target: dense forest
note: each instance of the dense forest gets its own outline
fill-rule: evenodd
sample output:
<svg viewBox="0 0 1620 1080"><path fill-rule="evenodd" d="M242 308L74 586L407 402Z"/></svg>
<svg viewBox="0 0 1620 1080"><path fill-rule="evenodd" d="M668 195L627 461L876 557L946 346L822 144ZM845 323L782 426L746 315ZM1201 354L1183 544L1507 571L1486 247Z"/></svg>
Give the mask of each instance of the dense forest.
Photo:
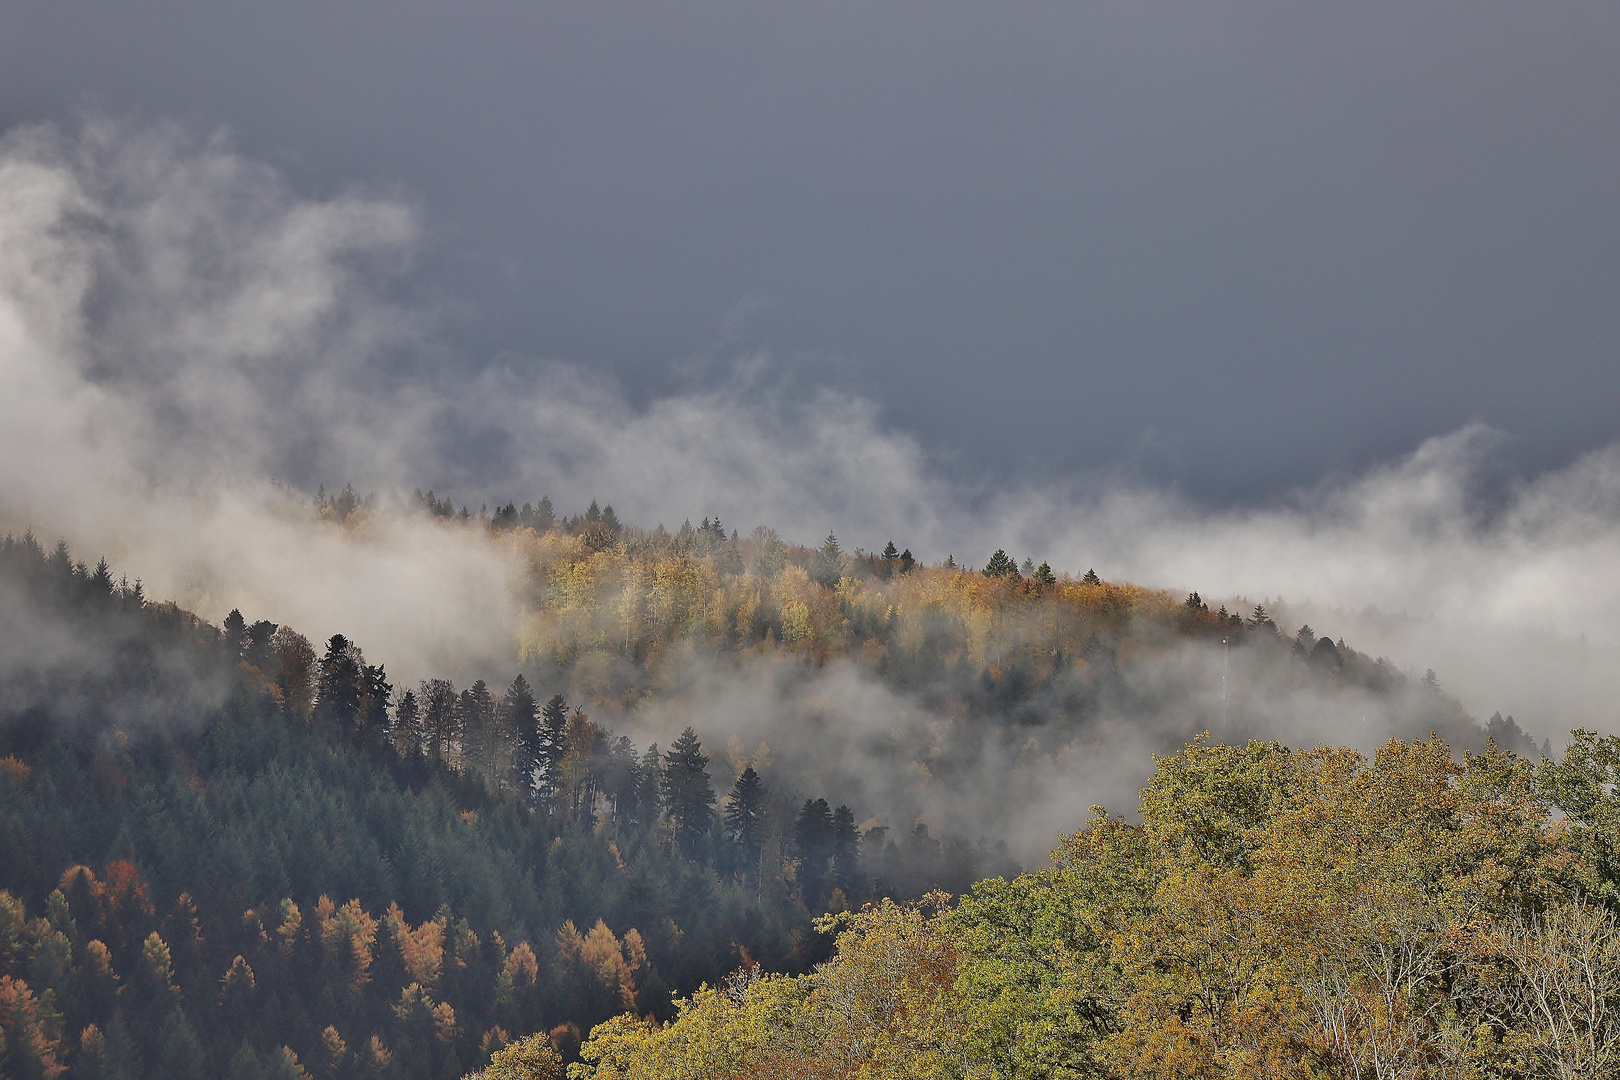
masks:
<svg viewBox="0 0 1620 1080"><path fill-rule="evenodd" d="M679 1019L662 1027L628 1014L595 1028L568 1074L574 1080L650 1080L663 1077L1170 1078L1605 1078L1620 1072L1620 926L1617 921L1620 738L1578 732L1564 761L1533 764L1492 746L1459 762L1441 740L1391 741L1372 757L1335 747L1291 751L1274 743L1215 745L1200 741L1163 760L1142 794L1138 825L1099 810L1083 829L1060 839L1051 869L981 882L960 899L938 892L909 905L885 901L819 923L839 936L836 955L810 973L791 977L750 968L681 1000Z"/></svg>
<svg viewBox="0 0 1620 1080"><path fill-rule="evenodd" d="M1603 829L1547 825L1555 785L1608 744L1577 741L1567 771L1535 773L1505 751L1537 751L1510 717L1478 726L1430 675L1417 679L1304 627L1285 634L1262 606L1241 613L1139 586L1065 577L997 551L984 567L925 566L891 543L878 553L792 546L764 528L742 538L715 521L642 531L599 507L559 520L547 501L473 515L428 492L414 510L511 552L525 570L527 624L509 669L459 687L442 677L400 685L341 633L316 646L292 627L230 613L217 627L28 535L0 543L0 1075L91 1077L504 1076L589 1075L1227 1075L1229 1010L1193 988L1154 1004L1140 979L1169 962L1127 949L1165 946L1175 918L1195 938L1205 914L1159 890L1204 875L1248 902L1270 855L1265 836L1336 761L1340 781L1379 774L1345 755L1199 744L1162 764L1135 826L1105 815L1062 843L1054 869L1021 876L993 835L934 830L905 803L841 801L824 758L785 734L774 748L706 747L702 716L661 749L615 732L673 693L695 656L742 671L764 659L809 673L846 663L929 712L928 738L878 731L866 751L937 792L958 793L991 744L1061 764L1098 717L1152 713L1157 699L1193 696L1202 668L1148 684L1139 674L1200 648L1243 676L1154 734L1172 750L1215 711L1228 729L1265 724L1254 685L1380 703L1391 726L1422 741L1379 752L1422 758L1448 810L1488 765L1536 845L1534 889L1486 850L1503 900L1490 913L1536 920L1555 903L1602 903L1611 864L1596 857ZM316 497L317 528L362 529L376 502L350 490ZM1157 1045L1121 1050L1174 1013L1202 1074ZM1253 1051L1333 1072L1333 1050L1311 1042L1293 1018L1296 1040ZM1295 969L1241 991L1308 1012ZM1264 941L1270 911L1231 916ZM827 996L838 978L847 991L890 995L856 1003ZM1443 739L1485 755L1455 766Z"/></svg>

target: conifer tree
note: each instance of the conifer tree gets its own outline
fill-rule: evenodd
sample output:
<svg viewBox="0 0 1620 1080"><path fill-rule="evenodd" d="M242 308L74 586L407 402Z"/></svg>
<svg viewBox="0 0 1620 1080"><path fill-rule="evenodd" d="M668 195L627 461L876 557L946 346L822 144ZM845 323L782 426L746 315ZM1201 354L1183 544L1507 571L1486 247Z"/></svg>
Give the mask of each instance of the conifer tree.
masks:
<svg viewBox="0 0 1620 1080"><path fill-rule="evenodd" d="M996 578L1008 578L1016 581L1020 575L1015 561L1002 549L997 549L981 572L985 577Z"/></svg>
<svg viewBox="0 0 1620 1080"><path fill-rule="evenodd" d="M834 823L832 810L824 797L813 800L806 800L795 823L794 838L800 862L798 874L801 898L807 907L814 905L822 893L832 852Z"/></svg>
<svg viewBox="0 0 1620 1080"><path fill-rule="evenodd" d="M222 628L226 647L233 656L240 655L246 644L246 624L239 610L233 609L226 617L222 624ZM109 591L111 586L109 582Z"/></svg>
<svg viewBox="0 0 1620 1080"><path fill-rule="evenodd" d="M766 828L767 796L762 780L753 766L749 764L738 777L725 801L723 819L728 837L738 850L738 865L746 875L757 871Z"/></svg>
<svg viewBox="0 0 1620 1080"><path fill-rule="evenodd" d="M860 835L851 807L840 804L833 813L831 836L831 875L833 886L844 890L846 896L855 890L859 885Z"/></svg>
<svg viewBox="0 0 1620 1080"><path fill-rule="evenodd" d="M541 797L548 810L555 812L555 804L560 784L560 763L565 750L565 734L568 718L568 706L565 697L559 693L552 696L542 708L540 726L540 761L542 772L540 783Z"/></svg>
<svg viewBox="0 0 1620 1080"><path fill-rule="evenodd" d="M533 692L523 675L519 672L503 697L501 707L504 720L514 739L513 781L518 791L529 799L533 799L537 774L542 765L543 748L538 720L537 702Z"/></svg>
<svg viewBox="0 0 1620 1080"><path fill-rule="evenodd" d="M362 658L359 649L342 634L334 634L329 640L317 671L315 715L341 732L348 732L356 723L360 706L362 671Z"/></svg>
<svg viewBox="0 0 1620 1080"><path fill-rule="evenodd" d="M1082 583L1088 585L1101 585L1101 579L1092 568L1088 570L1082 579Z"/></svg>
<svg viewBox="0 0 1620 1080"><path fill-rule="evenodd" d="M810 578L820 584L828 588L836 586L842 575L842 553L836 536L831 531L812 560L810 571Z"/></svg>
<svg viewBox="0 0 1620 1080"><path fill-rule="evenodd" d="M447 757L455 748L459 734L458 725L457 695L453 683L443 679L434 679L421 682L418 703L421 711L424 749L429 764L436 768L444 764Z"/></svg>
<svg viewBox="0 0 1620 1080"><path fill-rule="evenodd" d="M400 695L394 706L394 719L391 731L391 737L396 753L407 759L420 758L425 752L422 722L417 696L413 691L406 689Z"/></svg>
<svg viewBox="0 0 1620 1080"><path fill-rule="evenodd" d="M715 796L707 769L710 758L705 755L693 728L687 727L665 755L662 790L664 810L672 825L677 846L690 857L698 857L712 825Z"/></svg>
<svg viewBox="0 0 1620 1080"><path fill-rule="evenodd" d="M662 808L663 769L661 756L656 743L649 745L642 757L636 773L637 801L640 823L650 827L658 821Z"/></svg>

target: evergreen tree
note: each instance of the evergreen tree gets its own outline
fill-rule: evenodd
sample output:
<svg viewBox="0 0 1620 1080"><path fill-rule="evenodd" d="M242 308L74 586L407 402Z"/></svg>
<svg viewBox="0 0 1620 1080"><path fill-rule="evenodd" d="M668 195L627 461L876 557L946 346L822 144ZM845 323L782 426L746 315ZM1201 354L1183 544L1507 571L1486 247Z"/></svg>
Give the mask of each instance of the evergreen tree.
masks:
<svg viewBox="0 0 1620 1080"><path fill-rule="evenodd" d="M607 732L579 708L575 708L569 718L563 736L558 773L558 805L564 820L579 824L588 829L595 825L596 794L601 790L607 745Z"/></svg>
<svg viewBox="0 0 1620 1080"><path fill-rule="evenodd" d="M909 548L901 552L899 563L899 572L903 575L908 574L912 569L915 564L915 560Z"/></svg>
<svg viewBox="0 0 1620 1080"><path fill-rule="evenodd" d="M808 908L818 901L823 891L833 847L834 820L832 811L825 798L805 801L795 824L794 836L796 849L800 860L798 875L801 899Z"/></svg>
<svg viewBox="0 0 1620 1080"><path fill-rule="evenodd" d="M1043 586L1052 586L1056 584L1056 579L1055 575L1047 562L1043 561L1035 570L1033 575L1035 580Z"/></svg>
<svg viewBox="0 0 1620 1080"><path fill-rule="evenodd" d="M501 707L505 723L513 733L514 745L513 780L517 789L525 798L533 799L538 771L542 766L543 749L538 721L537 700L521 672L515 678L503 697Z"/></svg>
<svg viewBox="0 0 1620 1080"><path fill-rule="evenodd" d="M344 733L353 728L359 716L363 660L359 649L342 634L335 634L329 640L317 671L315 715Z"/></svg>
<svg viewBox="0 0 1620 1080"><path fill-rule="evenodd" d="M471 686L463 690L457 700L457 725L462 735L464 768L495 786L505 780L509 770L501 767L500 761L503 742L502 734L497 725L495 702L485 682L480 678Z"/></svg>
<svg viewBox="0 0 1620 1080"><path fill-rule="evenodd" d="M1082 583L1088 585L1101 585L1101 580L1093 569L1089 569L1082 579Z"/></svg>
<svg viewBox="0 0 1620 1080"><path fill-rule="evenodd" d="M640 824L650 827L658 821L662 810L663 766L658 747L656 743L650 745L643 755L636 772L637 800Z"/></svg>
<svg viewBox="0 0 1620 1080"><path fill-rule="evenodd" d="M244 619L239 610L233 609L226 617L222 625L225 644L231 655L236 656L241 654L246 644L246 637L247 629Z"/></svg>
<svg viewBox="0 0 1620 1080"><path fill-rule="evenodd" d="M357 721L360 734L366 743L374 743L384 737L388 727L388 707L394 690L387 678L384 665L364 665L361 670L361 691Z"/></svg>
<svg viewBox="0 0 1620 1080"><path fill-rule="evenodd" d="M1307 659L1316 639L1314 630L1307 624L1300 627L1296 634L1291 648L1292 654L1302 660Z"/></svg>
<svg viewBox="0 0 1620 1080"><path fill-rule="evenodd" d="M749 764L739 776L725 802L723 820L728 837L738 850L738 864L746 875L757 872L762 847L766 833L767 794L762 781L754 767Z"/></svg>
<svg viewBox="0 0 1620 1080"><path fill-rule="evenodd" d="M157 1076L164 1080L205 1080L207 1073L204 1050L193 1027L182 1009L177 1006L167 1016L157 1038Z"/></svg>
<svg viewBox="0 0 1620 1080"><path fill-rule="evenodd" d="M416 694L407 688L400 695L394 706L394 719L391 731L391 740L396 752L403 758L414 760L422 757L425 752L422 720Z"/></svg>
<svg viewBox="0 0 1620 1080"><path fill-rule="evenodd" d="M540 783L541 799L548 810L555 812L557 795L560 785L560 763L565 750L565 735L568 718L568 704L561 693L552 696L541 709L540 736L540 761L542 772Z"/></svg>
<svg viewBox="0 0 1620 1080"><path fill-rule="evenodd" d="M843 890L847 897L859 888L860 834L851 808L841 804L833 813L831 839L831 876L833 885Z"/></svg>
<svg viewBox="0 0 1620 1080"><path fill-rule="evenodd" d="M1015 561L1002 549L997 549L981 572L985 577L996 578L1005 578L1017 581L1020 575Z"/></svg>
<svg viewBox="0 0 1620 1080"><path fill-rule="evenodd" d="M420 683L418 702L422 718L423 742L426 757L430 765L437 768L443 765L451 752L456 748L459 735L456 691L452 683L443 679L432 679Z"/></svg>
<svg viewBox="0 0 1620 1080"><path fill-rule="evenodd" d="M232 1057L225 1075L225 1080L268 1080L268 1076L258 1056L248 1042L244 1040Z"/></svg>
<svg viewBox="0 0 1620 1080"><path fill-rule="evenodd" d="M825 587L835 587L842 576L842 553L836 536L830 532L823 544L812 560L809 574L812 579Z"/></svg>
<svg viewBox="0 0 1620 1080"><path fill-rule="evenodd" d="M702 752L701 745L693 728L687 727L665 755L662 791L665 812L672 824L677 847L690 857L697 857L711 829L716 798L707 769L710 758Z"/></svg>

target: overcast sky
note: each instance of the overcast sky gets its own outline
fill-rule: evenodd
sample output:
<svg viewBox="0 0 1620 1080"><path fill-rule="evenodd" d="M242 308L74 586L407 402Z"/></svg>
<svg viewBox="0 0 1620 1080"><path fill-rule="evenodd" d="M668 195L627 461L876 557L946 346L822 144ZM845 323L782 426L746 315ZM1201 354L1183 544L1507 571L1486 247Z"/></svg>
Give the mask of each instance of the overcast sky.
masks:
<svg viewBox="0 0 1620 1080"><path fill-rule="evenodd" d="M353 191L411 203L428 235L405 287L442 319L443 367L475 369L497 357L572 361L612 375L641 403L724 379L738 358L768 352L788 377L864 394L959 478L1014 478L1119 467L1208 501L1249 500L1409 451L1422 440L1478 419L1509 434L1512 456L1532 471L1620 437L1620 4L1428 3L764 4L373 0L311 2L0 0L0 127L101 115L143 123L174 119L203 134L223 125L242 154L271 164L312 199Z"/></svg>

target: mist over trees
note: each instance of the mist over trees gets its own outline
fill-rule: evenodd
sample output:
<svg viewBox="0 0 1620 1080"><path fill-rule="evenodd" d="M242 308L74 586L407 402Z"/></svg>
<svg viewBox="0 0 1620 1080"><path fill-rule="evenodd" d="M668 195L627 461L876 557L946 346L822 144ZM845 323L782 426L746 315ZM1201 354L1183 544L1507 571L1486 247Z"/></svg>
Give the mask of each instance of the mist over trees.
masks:
<svg viewBox="0 0 1620 1080"><path fill-rule="evenodd" d="M882 1017L918 1009L947 1026L911 1031L890 1076L943 1052L1015 1075L1133 1075L1116 1038L1146 1002L1118 934L1143 934L1149 923L1086 924L1091 909L1147 912L1139 890L1173 872L1159 855L1095 866L1098 894L1065 892L1084 835L1127 837L1137 826L1102 818L1063 843L1057 869L1019 877L987 814L976 836L909 810L901 794L840 782L823 743L845 737L816 719L751 748L698 716L661 747L624 734L698 662L749 675L767 660L807 679L843 664L937 719L868 732L847 750L958 799L973 822L975 769L1061 767L1113 715L1139 715L1155 746L1218 724L1226 732L1269 723L1268 700L1376 702L1386 728L1480 749L1504 777L1537 749L1510 716L1476 724L1429 672L1418 680L1306 627L1287 634L1263 606L1244 614L1088 573L1077 581L998 550L982 568L923 565L892 541L877 552L847 550L833 533L814 549L793 546L763 527L744 538L715 519L646 531L621 522L607 505L559 518L548 500L475 513L429 491L414 503L448 529L483 530L525 558L529 617L515 671L404 680L342 632L313 643L295 628L231 611L218 628L29 535L0 544L0 1060L7 1076L427 1077L556 1075L566 1061L579 1076L664 1075L720 1021L742 1023L794 1068L866 1067L887 1035L852 1033L818 1008L836 981L850 993L876 962L923 965ZM1608 794L1591 770L1611 750L1582 736L1563 767L1544 766L1525 807L1556 801L1583 837L1579 857L1612 874L1598 856ZM1215 801L1256 829L1295 791L1318 759L1265 744L1262 793L1217 786ZM1252 870L1249 834L1197 825L1199 865ZM349 489L314 501L323 528L361 528L378 501ZM1026 1003L961 1004L1029 979L1056 987L1078 1016ZM1024 955L1029 940L1117 973L1103 990ZM968 924L1047 927L1078 917L1082 939L973 938ZM1456 768L1444 742L1423 751L1442 784L1473 784L1475 758ZM800 1052L809 1033L843 1050L813 1066ZM1009 1066L1008 1031L1047 1066ZM1597 932L1578 905L1564 922L1521 924ZM1291 1020L1298 1043L1323 1062L1336 1060ZM1228 1046L1217 1016L1192 1040ZM810 1008L784 1035L780 1008Z"/></svg>

